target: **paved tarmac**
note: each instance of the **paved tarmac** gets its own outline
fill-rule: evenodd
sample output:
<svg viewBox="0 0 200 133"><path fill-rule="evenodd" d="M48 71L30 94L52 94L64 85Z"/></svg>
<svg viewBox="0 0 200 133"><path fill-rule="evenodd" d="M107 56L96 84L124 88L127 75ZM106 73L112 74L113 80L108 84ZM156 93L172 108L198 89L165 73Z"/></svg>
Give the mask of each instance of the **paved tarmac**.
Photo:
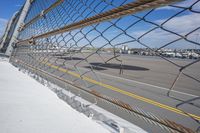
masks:
<svg viewBox="0 0 200 133"><path fill-rule="evenodd" d="M200 120L199 101L193 102L195 106L190 104L186 104L177 109L176 105L182 101L176 99L186 100L200 96L199 83L198 81L200 77L200 63L196 63L185 70L184 72L198 80L196 81L183 75L181 77L178 81L174 89L169 95L178 99L171 98L166 95L169 88L176 76L178 72L179 68L170 63L156 57L147 57L131 56L125 55L121 57L123 61L124 67L123 74L119 75L119 66L116 65L117 61L112 61L105 65L100 64L103 62L98 55L93 55L88 58L87 62L83 59L88 56L88 54L84 55L77 54L71 58L67 57L53 56L47 56L49 57L41 56L35 57L37 61L34 65L40 65L40 68L48 72L56 75L70 81L74 82L76 85L83 86L89 90L94 90L102 94L119 100L130 105L132 108L137 107L142 109L155 115L168 120L173 121L186 127L195 130L199 125L187 115L183 112L189 113L195 120ZM191 62L191 60L170 59L181 66L185 65ZM101 55L105 61L111 58L111 55ZM90 64L96 67L94 71L91 71ZM38 60L41 62L37 64ZM184 112L180 111L183 110Z"/></svg>

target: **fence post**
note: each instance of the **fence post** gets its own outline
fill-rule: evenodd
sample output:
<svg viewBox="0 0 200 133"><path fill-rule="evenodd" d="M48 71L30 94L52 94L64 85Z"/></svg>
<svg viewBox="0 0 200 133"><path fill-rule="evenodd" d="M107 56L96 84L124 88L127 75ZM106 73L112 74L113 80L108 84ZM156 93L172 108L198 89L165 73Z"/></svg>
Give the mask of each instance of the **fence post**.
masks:
<svg viewBox="0 0 200 133"><path fill-rule="evenodd" d="M5 54L9 56L11 55L13 49L12 45L16 40L17 36L18 38L19 31L18 30L21 24L23 23L29 8L31 4L31 2L32 1L28 0L25 2L25 4L23 8L19 17L19 19L17 23L11 38L6 51Z"/></svg>

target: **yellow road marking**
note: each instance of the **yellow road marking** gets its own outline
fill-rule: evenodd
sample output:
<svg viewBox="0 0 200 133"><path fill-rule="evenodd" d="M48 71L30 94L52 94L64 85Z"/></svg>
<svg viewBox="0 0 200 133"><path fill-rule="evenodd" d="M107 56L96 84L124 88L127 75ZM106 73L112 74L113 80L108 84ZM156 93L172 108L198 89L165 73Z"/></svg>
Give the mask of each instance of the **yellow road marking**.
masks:
<svg viewBox="0 0 200 133"><path fill-rule="evenodd" d="M138 95L127 91L122 90L118 88L101 82L99 82L95 80L85 76L82 76L83 81L84 80L89 82L103 87L114 91L125 95L141 101L148 103L161 108L174 112L178 114L180 114L188 117L188 115L187 114L188 114L197 120L200 120L200 116L195 115L190 113L184 114L186 113L184 113L180 110L176 108L160 103L155 101ZM47 62L40 62L47 65L55 69L57 69L62 72L66 73L78 78L81 78L81 76L80 75L76 73L65 69Z"/></svg>

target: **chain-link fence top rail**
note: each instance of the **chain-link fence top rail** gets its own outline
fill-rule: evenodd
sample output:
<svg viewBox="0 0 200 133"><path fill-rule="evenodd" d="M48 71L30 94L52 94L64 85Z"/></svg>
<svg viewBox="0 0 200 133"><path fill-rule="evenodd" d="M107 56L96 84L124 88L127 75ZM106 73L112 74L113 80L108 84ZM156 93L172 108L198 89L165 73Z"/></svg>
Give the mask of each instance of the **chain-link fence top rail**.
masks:
<svg viewBox="0 0 200 133"><path fill-rule="evenodd" d="M134 80L143 82L150 87L156 86L159 91L146 89L150 93L155 96L152 100L158 101L157 96L162 96L168 100L170 99L176 101L174 106L183 114L186 115L196 122L192 128L198 131L199 117L199 98L200 94L199 90L200 76L200 39L200 0L188 0L179 2L172 0L138 0L138 1L124 0L33 0L30 8L23 24L20 30L17 47L13 53L14 57L33 66L54 74L70 81L89 90L93 90L97 87L97 91L114 98L119 98L115 91L112 95L110 91L104 90L101 88L109 88L108 83L111 87L113 86L137 88L133 83L128 83L124 81L127 85L119 85L122 79ZM142 89L133 91L141 95L144 93ZM123 98L120 99L133 106L135 103L127 101ZM112 76L122 77L116 81ZM188 110L192 105L193 114ZM166 116L165 117L172 118L175 116ZM108 75L112 75L111 79Z"/></svg>

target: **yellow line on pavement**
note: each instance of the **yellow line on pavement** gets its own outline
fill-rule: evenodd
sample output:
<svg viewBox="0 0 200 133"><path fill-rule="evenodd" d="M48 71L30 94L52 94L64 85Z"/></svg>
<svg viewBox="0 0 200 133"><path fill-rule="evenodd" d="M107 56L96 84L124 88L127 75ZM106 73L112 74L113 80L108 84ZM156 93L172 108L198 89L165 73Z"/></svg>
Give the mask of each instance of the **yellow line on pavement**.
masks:
<svg viewBox="0 0 200 133"><path fill-rule="evenodd" d="M200 116L195 115L190 113L185 114L184 112L176 108L160 103L155 101L148 98L143 97L133 93L123 90L120 89L116 87L100 82L88 77L84 76L81 77L80 75L76 73L65 69L47 62L41 62L42 64L46 64L46 65L51 67L52 68L56 69L60 71L71 75L78 78L82 78L84 80L89 82L103 87L114 91L122 94L133 98L139 100L153 105L161 108L164 109L174 112L181 115L189 117L188 116L187 114L188 114L194 118L194 119L199 120L200 120Z"/></svg>

